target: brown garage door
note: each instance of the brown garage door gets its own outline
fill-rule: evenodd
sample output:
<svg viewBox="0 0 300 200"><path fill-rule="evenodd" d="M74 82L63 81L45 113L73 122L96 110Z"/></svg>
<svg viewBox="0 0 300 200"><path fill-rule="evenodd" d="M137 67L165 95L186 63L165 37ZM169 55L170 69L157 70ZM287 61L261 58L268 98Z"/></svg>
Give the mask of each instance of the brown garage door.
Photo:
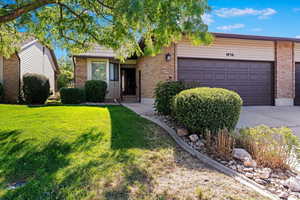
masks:
<svg viewBox="0 0 300 200"><path fill-rule="evenodd" d="M296 63L295 74L295 105L300 105L300 63Z"/></svg>
<svg viewBox="0 0 300 200"><path fill-rule="evenodd" d="M186 58L180 58L178 61L178 79L189 82L198 81L202 86L213 87L218 87L233 90L240 94L244 102L244 105L273 105L273 66L272 62L241 61L225 60L194 59Z"/></svg>

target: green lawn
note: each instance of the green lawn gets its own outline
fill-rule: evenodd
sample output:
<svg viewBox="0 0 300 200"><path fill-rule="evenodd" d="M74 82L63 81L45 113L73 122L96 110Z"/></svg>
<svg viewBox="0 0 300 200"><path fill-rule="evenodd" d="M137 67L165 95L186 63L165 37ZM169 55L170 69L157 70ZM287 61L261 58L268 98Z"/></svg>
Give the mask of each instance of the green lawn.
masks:
<svg viewBox="0 0 300 200"><path fill-rule="evenodd" d="M130 111L120 106L99 107L77 106L61 106L35 107L4 105L0 105L0 199L73 199L90 198L103 195L109 199L110 195L126 195L127 185L133 181L137 183L147 176L142 166L145 161L147 152L157 148L162 152L167 143L147 138L153 133L154 126ZM122 184L124 188L119 188L121 194L111 191L100 191L105 185L109 186L112 182L121 177L125 177ZM28 183L18 190L6 190L7 184L24 180Z"/></svg>
<svg viewBox="0 0 300 200"><path fill-rule="evenodd" d="M14 105L0 105L0 200L48 200L53 199L62 200L66 199L115 200L164 200L175 199L185 200L198 199L196 190L200 188L203 192L209 194L214 199L232 200L265 199L231 178L211 169L179 148L162 129L121 106L98 107L94 106L55 106L33 107ZM27 182L23 186L13 190L8 190L6 186L16 182Z"/></svg>

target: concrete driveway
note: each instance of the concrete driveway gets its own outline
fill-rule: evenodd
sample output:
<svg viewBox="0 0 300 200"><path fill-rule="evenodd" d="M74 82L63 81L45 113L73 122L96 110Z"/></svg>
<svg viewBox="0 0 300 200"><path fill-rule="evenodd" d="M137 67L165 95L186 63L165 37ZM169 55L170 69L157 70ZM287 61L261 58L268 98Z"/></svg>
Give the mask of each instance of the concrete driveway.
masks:
<svg viewBox="0 0 300 200"><path fill-rule="evenodd" d="M264 124L265 125L272 127L278 127L285 126L290 128L295 132L293 133L299 137L300 137L300 106L298 107L299 106L291 107L293 106L286 107L264 106L253 106L249 107L243 107L242 110L241 114L240 119L237 125L237 128L248 127L250 127Z"/></svg>

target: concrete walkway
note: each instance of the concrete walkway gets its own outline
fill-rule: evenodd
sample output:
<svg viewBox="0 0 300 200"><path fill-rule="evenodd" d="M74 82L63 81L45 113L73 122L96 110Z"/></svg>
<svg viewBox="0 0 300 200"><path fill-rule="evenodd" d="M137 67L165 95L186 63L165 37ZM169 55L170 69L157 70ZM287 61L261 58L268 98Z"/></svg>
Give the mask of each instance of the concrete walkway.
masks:
<svg viewBox="0 0 300 200"><path fill-rule="evenodd" d="M285 126L291 128L294 132L294 134L300 137L300 106L279 107L269 106L252 106L250 107L243 107L241 112L240 119L237 125L237 128L250 127L261 125L266 125L272 127L278 127ZM124 103L124 105L133 110L139 114L150 116L154 115L154 109L152 104L140 103Z"/></svg>
<svg viewBox="0 0 300 200"><path fill-rule="evenodd" d="M296 106L283 107L265 106L255 106L253 107L243 107L241 112L240 119L237 125L237 128L247 127L251 127L264 124L265 125L272 127L281 127L283 126L291 128L294 132L294 134L300 137L300 107Z"/></svg>

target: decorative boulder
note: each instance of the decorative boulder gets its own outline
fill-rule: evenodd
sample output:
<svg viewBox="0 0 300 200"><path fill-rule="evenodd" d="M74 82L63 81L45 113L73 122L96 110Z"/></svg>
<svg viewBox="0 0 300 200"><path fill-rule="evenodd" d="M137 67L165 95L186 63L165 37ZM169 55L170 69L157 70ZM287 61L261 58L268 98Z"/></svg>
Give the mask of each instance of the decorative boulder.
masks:
<svg viewBox="0 0 300 200"><path fill-rule="evenodd" d="M199 140L199 137L195 134L193 134L189 136L190 140L193 142L195 142Z"/></svg>
<svg viewBox="0 0 300 200"><path fill-rule="evenodd" d="M252 159L251 155L245 150L241 148L234 148L232 154L232 156L236 159L240 160L244 162L245 161L251 161Z"/></svg>
<svg viewBox="0 0 300 200"><path fill-rule="evenodd" d="M181 136L185 136L188 135L188 130L184 128L178 128L177 131L177 135Z"/></svg>
<svg viewBox="0 0 300 200"><path fill-rule="evenodd" d="M294 177L292 177L288 179L284 182L284 185L290 189L291 191L296 192L300 192L300 180Z"/></svg>

